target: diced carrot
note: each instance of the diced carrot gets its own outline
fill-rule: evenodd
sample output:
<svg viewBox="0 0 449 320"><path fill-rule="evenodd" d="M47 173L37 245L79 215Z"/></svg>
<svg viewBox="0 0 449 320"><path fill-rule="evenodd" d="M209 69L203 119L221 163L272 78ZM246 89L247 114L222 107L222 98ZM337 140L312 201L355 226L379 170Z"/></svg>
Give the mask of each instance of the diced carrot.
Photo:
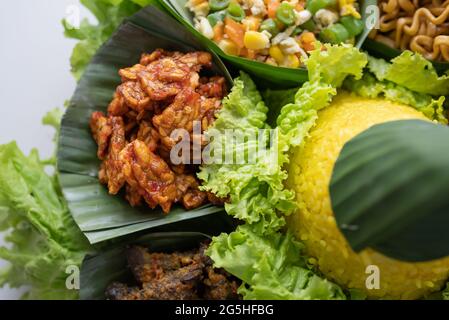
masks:
<svg viewBox="0 0 449 320"><path fill-rule="evenodd" d="M253 60L254 60L256 56L256 52L257 51L246 48L241 49L239 56L247 58Z"/></svg>
<svg viewBox="0 0 449 320"><path fill-rule="evenodd" d="M311 51L313 51L315 48L315 43L316 39L314 34L311 32L304 32L301 36L300 40L301 42L301 47L308 52Z"/></svg>
<svg viewBox="0 0 449 320"><path fill-rule="evenodd" d="M214 34L213 40L217 43L223 39L224 27L223 23L217 23L213 28Z"/></svg>
<svg viewBox="0 0 449 320"><path fill-rule="evenodd" d="M231 41L233 41L239 48L243 48L244 46L244 40L245 27L241 24L226 16L225 20L225 24L224 31Z"/></svg>
<svg viewBox="0 0 449 320"><path fill-rule="evenodd" d="M267 5L267 11L268 15L271 19L275 19L276 17L276 13L278 6L279 8L280 2L279 0L269 0L268 4Z"/></svg>
<svg viewBox="0 0 449 320"><path fill-rule="evenodd" d="M304 8L303 4L299 3L295 6L295 10L299 12L304 10Z"/></svg>

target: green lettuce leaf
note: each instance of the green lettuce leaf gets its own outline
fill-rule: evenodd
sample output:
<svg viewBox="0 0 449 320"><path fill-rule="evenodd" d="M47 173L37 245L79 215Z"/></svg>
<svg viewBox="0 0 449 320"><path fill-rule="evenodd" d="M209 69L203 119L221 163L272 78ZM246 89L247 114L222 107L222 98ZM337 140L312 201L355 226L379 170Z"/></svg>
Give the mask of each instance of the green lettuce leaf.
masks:
<svg viewBox="0 0 449 320"><path fill-rule="evenodd" d="M449 93L449 75L446 73L445 75L439 76L430 61L427 60L420 55L409 51L404 51L401 55L393 59L390 63L383 60L370 57L368 67L371 72L375 74L376 78L381 81L383 80L387 80L413 91L435 96L448 95Z"/></svg>
<svg viewBox="0 0 449 320"><path fill-rule="evenodd" d="M447 124L448 122L447 118L445 117L443 105L445 99L444 95L435 100L431 95L415 92L387 80L379 81L370 72L365 72L361 80L357 80L352 77L347 78L344 83L344 88L351 92L363 97L370 98L384 98L388 100L405 104L415 108L431 120L435 120L443 124Z"/></svg>
<svg viewBox="0 0 449 320"><path fill-rule="evenodd" d="M88 242L72 219L61 193L55 176L49 176L46 172L46 166L39 158L37 150L33 150L29 156L25 156L14 142L0 146L0 230L7 233L5 240L9 246L0 248L0 258L9 262L9 266L0 275L0 286L8 285L12 287L26 286L28 291L23 298L36 299L76 299L79 291L66 289L66 281L68 275L66 271L67 267L74 266L79 267L89 248ZM57 125L57 112L53 111L44 118L44 122Z"/></svg>
<svg viewBox="0 0 449 320"><path fill-rule="evenodd" d="M367 59L366 55L353 46L347 45L336 45L324 44L324 51L321 46L317 45L317 49L312 52L309 58L305 62L308 70L309 82L314 83L324 83L333 87L336 88L340 87L347 76L352 75L357 79L362 77L363 70L367 63Z"/></svg>
<svg viewBox="0 0 449 320"><path fill-rule="evenodd" d="M76 28L70 24L68 20L63 20L62 22L65 32L66 37L79 40L74 49L70 60L72 68L72 72L76 79L80 78L91 59L98 49L113 33L123 20L125 18L130 16L143 7L156 2L156 0L80 0L81 4L91 11L97 20L97 24L93 24L86 19L81 22L79 28Z"/></svg>
<svg viewBox="0 0 449 320"><path fill-rule="evenodd" d="M215 266L223 268L245 282L239 290L245 299L287 299L291 300L318 299L345 299L345 295L338 286L320 277L312 270L308 266L300 252L302 245L295 240L291 233L284 234L278 233L263 237L254 232L249 225L238 226L236 231L230 234L223 234L213 239L212 244L206 253L214 260Z"/></svg>
<svg viewBox="0 0 449 320"><path fill-rule="evenodd" d="M259 130L269 128L266 123L267 108L253 82L245 73L241 73L240 77L235 80L231 93L223 101L223 107L214 125L207 133L211 142L207 148L217 153L219 149L223 159L230 154L232 159L237 155L244 155L244 163L220 163L214 162L203 166L198 176L203 182L203 189L230 200L225 206L227 213L254 226L261 233L270 233L278 230L285 224L285 220L279 213L286 215L290 213L294 208L292 192L284 189L283 181L287 178L287 174L281 167L283 160L278 157L284 156L278 152L276 143L269 145L269 132ZM244 138L241 143L228 143L226 131L233 130ZM276 141L276 130L272 139Z"/></svg>
<svg viewBox="0 0 449 320"><path fill-rule="evenodd" d="M333 98L337 93L337 89L350 74L355 80L362 77L364 67L367 63L367 56L354 47L348 46L339 46L325 45L325 52L319 48L313 51L306 63L309 74L309 81L304 84L297 92L293 103L289 103L283 107L277 120L277 124L280 131L280 141L284 142L282 151L287 152L292 147L298 146L303 142L309 131L314 125L318 116L318 111L328 106Z"/></svg>

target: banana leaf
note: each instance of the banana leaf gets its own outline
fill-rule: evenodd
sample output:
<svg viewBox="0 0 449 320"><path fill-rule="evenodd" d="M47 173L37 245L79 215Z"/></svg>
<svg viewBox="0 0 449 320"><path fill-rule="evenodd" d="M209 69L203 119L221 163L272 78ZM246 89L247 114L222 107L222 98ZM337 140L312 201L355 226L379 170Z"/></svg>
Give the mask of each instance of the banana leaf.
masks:
<svg viewBox="0 0 449 320"><path fill-rule="evenodd" d="M204 233L194 232L168 232L164 233L153 233L142 236L136 239L121 243L102 251L96 255L88 256L85 258L81 267L80 280L80 300L96 300L105 298L104 293L109 284L115 281L126 283L133 283L133 278L127 266L125 251L127 245L132 244L141 245L146 247L152 252L164 252L183 251L198 247L199 243L203 241L207 241L210 237Z"/></svg>
<svg viewBox="0 0 449 320"><path fill-rule="evenodd" d="M392 59L400 55L402 51L391 47L384 44L368 38L364 43L362 47L364 49L368 52L374 56L381 58L388 59ZM449 70L449 62L430 61L440 75Z"/></svg>
<svg viewBox="0 0 449 320"><path fill-rule="evenodd" d="M124 22L112 37L97 53L87 68L79 83L62 121L58 149L58 169L62 190L74 219L91 243L95 243L142 230L206 216L212 219L225 210L221 207L208 205L188 211L177 205L167 216L159 209L151 209L147 207L133 208L120 195L114 196L109 195L105 187L100 184L97 176L100 163L96 156L96 145L90 133L89 124L90 115L95 111L106 111L108 105L111 100L116 87L121 81L118 73L118 69L138 63L141 54L159 48L183 51L201 50L205 48L186 30L180 24L156 7L151 6L142 10ZM213 73L225 76L231 86L232 78L218 57L214 56Z"/></svg>
<svg viewBox="0 0 449 320"><path fill-rule="evenodd" d="M301 84L308 80L308 74L306 68L292 68L278 67L240 57L229 55L223 52L215 43L204 36L194 28L193 15L186 6L187 0L158 0L172 15L188 28L190 32L196 36L206 47L215 52L226 61L227 61L239 70L243 70L252 75L253 79L257 84L259 88L281 89L286 88L296 88ZM361 6L362 20L365 22L370 16L369 6L377 6L377 0L361 0ZM356 38L356 47L360 48L370 31L369 24L364 22L364 31Z"/></svg>
<svg viewBox="0 0 449 320"><path fill-rule="evenodd" d="M449 127L420 120L400 120L377 125L363 132L345 144L335 165L330 185L332 205L338 225L352 247L356 252L371 247L393 258L406 261L428 261L449 255L449 233L447 229L449 222L449 198L447 194L449 187Z"/></svg>

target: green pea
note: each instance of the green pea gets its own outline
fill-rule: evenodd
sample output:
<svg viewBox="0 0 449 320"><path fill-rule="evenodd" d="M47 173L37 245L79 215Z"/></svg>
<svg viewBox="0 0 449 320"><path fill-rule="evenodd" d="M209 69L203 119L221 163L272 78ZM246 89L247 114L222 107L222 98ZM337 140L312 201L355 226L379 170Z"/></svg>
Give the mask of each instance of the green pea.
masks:
<svg viewBox="0 0 449 320"><path fill-rule="evenodd" d="M341 18L339 22L345 27L349 34L349 37L353 37L359 35L362 31L363 33L364 25L363 21L352 16L345 16Z"/></svg>
<svg viewBox="0 0 449 320"><path fill-rule="evenodd" d="M336 0L307 0L306 7L306 9L312 13L313 16L318 10L326 8L332 8L336 7Z"/></svg>
<svg viewBox="0 0 449 320"><path fill-rule="evenodd" d="M226 15L226 10L222 10L210 14L206 17L213 28L218 22L223 21Z"/></svg>
<svg viewBox="0 0 449 320"><path fill-rule="evenodd" d="M230 0L209 0L209 7L211 11L219 11L225 9L229 6L230 2Z"/></svg>
<svg viewBox="0 0 449 320"><path fill-rule="evenodd" d="M279 6L276 11L276 18L281 22L286 25L291 25L294 23L295 19L295 14L292 6L286 2L282 2Z"/></svg>
<svg viewBox="0 0 449 320"><path fill-rule="evenodd" d="M266 31L268 32L273 36L279 33L280 31L276 23L273 19L267 19L263 21L260 26L260 31Z"/></svg>
<svg viewBox="0 0 449 320"><path fill-rule="evenodd" d="M239 22L243 20L245 17L245 13L243 9L239 4L235 2L231 2L228 7L227 10L228 16L234 20Z"/></svg>
<svg viewBox="0 0 449 320"><path fill-rule="evenodd" d="M349 34L345 27L342 24L338 23L329 26L323 29L320 33L320 39L324 42L330 43L333 44L337 44L345 42L346 40L350 38Z"/></svg>
<svg viewBox="0 0 449 320"><path fill-rule="evenodd" d="M312 20L314 19L309 19L308 21L301 25L300 26L302 29L313 32L316 30L316 25L314 21Z"/></svg>

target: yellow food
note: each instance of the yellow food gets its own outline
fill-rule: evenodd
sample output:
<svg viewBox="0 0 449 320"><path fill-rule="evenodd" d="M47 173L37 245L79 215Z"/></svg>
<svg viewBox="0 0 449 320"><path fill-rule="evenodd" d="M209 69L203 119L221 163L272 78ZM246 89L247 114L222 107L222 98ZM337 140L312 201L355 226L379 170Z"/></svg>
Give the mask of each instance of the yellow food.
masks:
<svg viewBox="0 0 449 320"><path fill-rule="evenodd" d="M235 43L228 39L224 39L220 41L218 45L226 54L233 55L238 55L240 51L240 50Z"/></svg>
<svg viewBox="0 0 449 320"><path fill-rule="evenodd" d="M282 66L292 68L297 68L300 66L300 62L298 57L294 54L288 54L290 55L286 55L285 59L282 65Z"/></svg>
<svg viewBox="0 0 449 320"><path fill-rule="evenodd" d="M270 42L269 38L264 34L256 31L247 31L244 36L244 44L246 48L253 50L259 50L267 48L269 46Z"/></svg>
<svg viewBox="0 0 449 320"><path fill-rule="evenodd" d="M282 51L279 47L280 46L275 45L271 47L270 46L269 53L270 55L278 64L282 64L284 60L285 57Z"/></svg>
<svg viewBox="0 0 449 320"><path fill-rule="evenodd" d="M312 258L313 264L329 279L348 289L358 289L366 293L369 298L417 299L441 289L449 275L449 257L433 261L416 263L398 261L387 257L371 249L367 249L358 254L353 251L338 228L332 210L328 187L334 164L345 142L374 124L403 119L426 119L421 113L407 106L379 99L368 99L341 94L334 99L330 106L320 112L317 122L303 146L294 151L289 170L288 186L295 190L299 209L287 219L289 227L305 245L305 253ZM370 265L376 265L380 271L380 288L368 290L366 286L367 275L366 268Z"/></svg>

